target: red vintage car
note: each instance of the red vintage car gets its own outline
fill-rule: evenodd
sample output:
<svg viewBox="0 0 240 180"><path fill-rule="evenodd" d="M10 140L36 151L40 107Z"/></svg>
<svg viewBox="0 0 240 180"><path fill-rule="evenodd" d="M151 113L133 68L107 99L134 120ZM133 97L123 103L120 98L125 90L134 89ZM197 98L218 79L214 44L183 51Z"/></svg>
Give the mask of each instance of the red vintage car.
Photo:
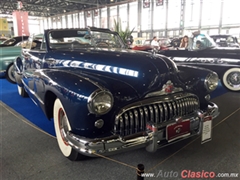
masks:
<svg viewBox="0 0 240 180"><path fill-rule="evenodd" d="M152 50L151 41L152 40L148 40L143 38L138 38L134 39L134 42L131 48L131 49L135 50L146 51Z"/></svg>
<svg viewBox="0 0 240 180"><path fill-rule="evenodd" d="M152 39L147 39L142 43L144 44L139 44L133 45L132 49L134 50L149 51L150 51L155 47L151 46L151 43ZM169 47L171 47L170 42L171 44L171 40L167 38L160 38L159 40L158 38L159 46L157 49L158 50L168 50Z"/></svg>

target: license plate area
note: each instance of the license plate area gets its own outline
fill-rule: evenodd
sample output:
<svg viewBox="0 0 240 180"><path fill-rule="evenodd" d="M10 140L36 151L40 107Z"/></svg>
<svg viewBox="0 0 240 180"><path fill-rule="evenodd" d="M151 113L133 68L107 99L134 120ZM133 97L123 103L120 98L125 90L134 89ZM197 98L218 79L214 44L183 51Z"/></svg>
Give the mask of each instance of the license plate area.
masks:
<svg viewBox="0 0 240 180"><path fill-rule="evenodd" d="M206 142L211 141L212 137L212 119L214 119L210 116L206 116L204 119L203 125L202 128L202 142L201 142L202 144Z"/></svg>
<svg viewBox="0 0 240 180"><path fill-rule="evenodd" d="M174 123L167 125L166 130L166 140L169 142L185 137L190 135L191 134L190 131L190 120L188 119L184 120L183 121L178 123Z"/></svg>

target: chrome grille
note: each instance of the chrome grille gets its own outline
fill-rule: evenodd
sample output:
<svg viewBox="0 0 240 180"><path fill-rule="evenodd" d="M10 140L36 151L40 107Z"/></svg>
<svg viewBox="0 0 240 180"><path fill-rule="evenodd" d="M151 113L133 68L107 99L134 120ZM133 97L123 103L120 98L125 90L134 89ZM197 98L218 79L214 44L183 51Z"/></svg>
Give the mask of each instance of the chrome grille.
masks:
<svg viewBox="0 0 240 180"><path fill-rule="evenodd" d="M171 98L155 100L144 102L143 100L140 105L134 105L129 107L125 109L120 113L116 116L114 128L114 133L123 136L129 135L146 130L146 122L150 121L156 123L160 123L169 121L177 117L181 116L185 116L194 112L194 111L199 109L199 102L197 96L190 94L187 95L175 96Z"/></svg>

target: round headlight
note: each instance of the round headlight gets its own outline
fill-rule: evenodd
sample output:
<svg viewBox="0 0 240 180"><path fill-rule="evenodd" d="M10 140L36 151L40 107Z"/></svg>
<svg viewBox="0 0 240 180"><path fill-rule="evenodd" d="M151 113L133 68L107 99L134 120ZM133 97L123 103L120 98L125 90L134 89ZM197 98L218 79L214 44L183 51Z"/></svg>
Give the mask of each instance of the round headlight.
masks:
<svg viewBox="0 0 240 180"><path fill-rule="evenodd" d="M93 92L88 99L88 108L89 112L97 115L101 115L105 114L110 111L113 105L113 98L111 93L107 91L100 90L96 90L98 91Z"/></svg>
<svg viewBox="0 0 240 180"><path fill-rule="evenodd" d="M217 74L218 73L212 72L210 73L209 73L205 79L204 83L205 87L209 92L213 91L217 88L219 80L219 78Z"/></svg>

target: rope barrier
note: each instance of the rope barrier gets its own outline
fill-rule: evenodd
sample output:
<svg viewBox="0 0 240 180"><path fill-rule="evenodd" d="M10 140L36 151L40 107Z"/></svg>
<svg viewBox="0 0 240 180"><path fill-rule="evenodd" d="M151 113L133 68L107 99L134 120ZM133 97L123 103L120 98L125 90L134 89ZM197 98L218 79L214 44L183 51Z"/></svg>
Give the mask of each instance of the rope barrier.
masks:
<svg viewBox="0 0 240 180"><path fill-rule="evenodd" d="M98 156L111 161L118 163L125 166L129 167L133 169L138 170L136 167L130 165L117 160L104 156L93 152L94 155Z"/></svg>
<svg viewBox="0 0 240 180"><path fill-rule="evenodd" d="M136 170L137 175L137 179L139 180L143 180L145 178L141 177L142 172L143 174L144 172L144 165L142 164L138 164L138 167L135 167L131 165L127 164L117 160L104 156L94 152L92 153L97 156L108 160L122 165L133 169ZM169 159L191 144L200 138L200 136L199 136L181 148L177 151L166 158L148 170L147 172L150 172L158 166L162 164ZM55 138L55 137L45 132L29 122L23 118L19 117L19 115L15 115L17 114L11 111L13 110L8 109L6 105L5 104L1 102L0 104L9 112L15 116L16 117L20 119L24 122L46 134ZM230 117L236 113L240 110L240 107L233 112L222 120L212 127L212 129L216 127L220 124L227 120Z"/></svg>
<svg viewBox="0 0 240 180"><path fill-rule="evenodd" d="M152 171L154 169L158 166L162 164L169 159L185 148L200 138L202 136L199 136L193 140L181 148L177 151L166 158L160 162L159 163L148 170L146 171L148 172ZM240 108L237 109L232 113L226 117L218 123L212 127L212 129L214 128L226 120L234 114L240 110Z"/></svg>
<svg viewBox="0 0 240 180"><path fill-rule="evenodd" d="M41 129L37 127L37 126L30 122L26 119L21 116L18 115L20 114L16 114L16 112L8 107L6 104L0 101L0 105L6 109L6 110L17 118L21 120L25 123L36 129L45 134L53 138L57 138L55 136L51 136L53 135L47 133Z"/></svg>

